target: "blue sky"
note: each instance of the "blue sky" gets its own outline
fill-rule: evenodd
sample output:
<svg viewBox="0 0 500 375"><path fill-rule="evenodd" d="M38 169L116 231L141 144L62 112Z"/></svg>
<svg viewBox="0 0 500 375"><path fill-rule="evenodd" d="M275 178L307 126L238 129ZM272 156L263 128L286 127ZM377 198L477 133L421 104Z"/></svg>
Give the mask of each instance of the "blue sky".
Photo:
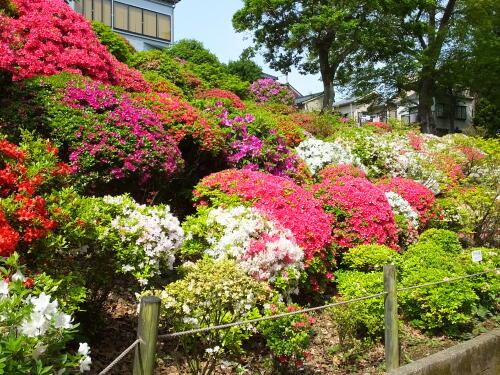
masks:
<svg viewBox="0 0 500 375"><path fill-rule="evenodd" d="M226 63L230 60L237 60L243 49L251 45L251 34L236 33L232 26L231 20L234 13L243 6L243 2L239 0L217 0L213 1L201 0L182 0L176 5L175 12L174 37L177 40L186 38L199 40L223 62ZM304 95L322 91L322 84L318 75L301 75L294 69L288 76L288 82ZM261 56L256 56L255 61L263 67L265 72L279 76L282 83L287 79L280 73L275 72L266 67Z"/></svg>

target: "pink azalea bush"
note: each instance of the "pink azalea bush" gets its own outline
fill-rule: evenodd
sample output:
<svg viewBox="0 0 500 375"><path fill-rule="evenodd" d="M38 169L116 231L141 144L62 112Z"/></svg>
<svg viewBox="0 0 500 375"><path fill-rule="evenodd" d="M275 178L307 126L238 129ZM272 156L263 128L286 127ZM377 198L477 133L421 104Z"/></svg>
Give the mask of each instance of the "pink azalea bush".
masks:
<svg viewBox="0 0 500 375"><path fill-rule="evenodd" d="M346 176L327 178L312 187L315 196L322 201L325 211L332 213L334 217L333 224L333 241L342 248L349 248L364 244L375 244L386 245L394 249L398 249L398 240L397 229L392 210L386 197L382 191L365 178Z"/></svg>
<svg viewBox="0 0 500 375"><path fill-rule="evenodd" d="M47 76L56 74L64 71L87 76L104 83L123 86L133 91L150 91L149 84L143 79L141 74L115 59L99 41L92 29L90 24L83 16L72 10L64 0L12 0L13 5L17 8L17 17L10 17L0 12L0 68L11 73L13 80L21 80L40 75Z"/></svg>
<svg viewBox="0 0 500 375"><path fill-rule="evenodd" d="M244 204L255 208L266 217L292 232L297 244L304 250L304 259L311 272L320 273L324 276L331 277L329 273L334 264L333 255L328 249L332 239L331 234L332 215L325 212L322 207L321 201L316 199L312 194L289 179L256 171L230 169L209 175L202 180L196 187L194 191L194 196L197 205L223 206Z"/></svg>
<svg viewBox="0 0 500 375"><path fill-rule="evenodd" d="M350 164L334 164L326 167L322 169L319 173L319 180L330 179L334 179L338 177L349 176L363 178L367 177L366 173L362 169L357 168Z"/></svg>
<svg viewBox="0 0 500 375"><path fill-rule="evenodd" d="M295 96L294 96L293 92L289 90L287 86L282 84L275 80L268 78L270 79L260 79L252 83L250 87L250 96L258 103L262 103L271 102L280 103L288 105L294 105Z"/></svg>
<svg viewBox="0 0 500 375"><path fill-rule="evenodd" d="M399 177L393 177L395 178L381 180L376 184L382 191L387 192L391 191L398 194L409 203L412 208L418 213L420 223L423 227L430 219L437 217L434 211L436 201L433 192L422 184L413 180Z"/></svg>

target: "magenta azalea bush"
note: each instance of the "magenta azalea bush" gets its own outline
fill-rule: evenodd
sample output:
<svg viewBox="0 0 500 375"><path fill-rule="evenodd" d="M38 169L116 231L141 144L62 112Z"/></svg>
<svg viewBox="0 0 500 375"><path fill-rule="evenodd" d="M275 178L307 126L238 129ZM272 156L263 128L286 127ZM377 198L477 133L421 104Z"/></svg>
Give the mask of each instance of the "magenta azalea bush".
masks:
<svg viewBox="0 0 500 375"><path fill-rule="evenodd" d="M275 103L279 103L291 106L294 105L295 96L291 90L286 86L273 79L269 78L267 79L260 79L252 83L250 87L250 96L258 103L264 103L268 102Z"/></svg>
<svg viewBox="0 0 500 375"><path fill-rule="evenodd" d="M70 87L66 90L64 101L72 108L82 110L82 116L92 118L91 125L87 127L82 126L76 130L74 135L75 141L70 146L70 153L69 157L74 171L80 175L84 186L121 180L144 185L154 178L164 180L172 176L182 165L181 155L176 143L172 137L168 135L159 118L149 109L141 105L126 94L119 94L111 88L103 88L95 84L89 84L85 87Z"/></svg>

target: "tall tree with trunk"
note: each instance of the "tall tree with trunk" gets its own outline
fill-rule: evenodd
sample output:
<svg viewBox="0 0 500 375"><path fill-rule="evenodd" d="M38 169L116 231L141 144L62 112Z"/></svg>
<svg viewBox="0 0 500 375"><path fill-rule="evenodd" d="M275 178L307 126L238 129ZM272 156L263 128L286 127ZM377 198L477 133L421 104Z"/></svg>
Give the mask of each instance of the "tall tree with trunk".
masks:
<svg viewBox="0 0 500 375"><path fill-rule="evenodd" d="M465 22L466 2L471 0L386 0L376 16L384 21L381 25L384 38L377 40L366 40L349 66L345 67L339 74L341 82L361 91L376 89L383 91L387 96L401 97L412 91L418 96L417 112L417 120L424 132L434 132L436 124L433 110L435 95L439 90L443 75L450 75L447 67L455 65L450 63L449 57L458 55L449 51L461 47L458 29L463 28Z"/></svg>
<svg viewBox="0 0 500 375"><path fill-rule="evenodd" d="M290 72L292 66L296 66L301 73L320 73L324 89L323 110L331 109L335 96L335 90L334 86L337 73L342 66L359 48L361 40L377 29L371 26L378 20L373 16L378 1L334 0L244 0L244 7L235 13L233 17L233 25L237 32L252 31L255 47L264 49L264 57L273 69L286 73Z"/></svg>

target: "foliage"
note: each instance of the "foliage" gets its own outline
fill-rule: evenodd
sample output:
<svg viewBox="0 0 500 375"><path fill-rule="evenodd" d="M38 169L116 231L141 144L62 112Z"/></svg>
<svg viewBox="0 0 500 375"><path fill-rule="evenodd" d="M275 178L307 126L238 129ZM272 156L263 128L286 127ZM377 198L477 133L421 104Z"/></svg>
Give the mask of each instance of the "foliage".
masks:
<svg viewBox="0 0 500 375"><path fill-rule="evenodd" d="M249 82L254 82L262 77L262 68L253 61L248 58L240 57L241 58L235 61L230 61L227 65L227 69L229 73L238 76L241 80Z"/></svg>
<svg viewBox="0 0 500 375"><path fill-rule="evenodd" d="M196 40L190 39L181 39L173 44L173 45L165 49L165 52L173 58L177 58L181 60L185 60L198 65L204 64L215 65L221 65L217 57L212 53L204 47L202 43Z"/></svg>
<svg viewBox="0 0 500 375"><path fill-rule="evenodd" d="M4 52L0 60L0 68L10 72L14 81L40 75L53 75L63 71L85 75L107 84L119 84L133 91L148 91L149 87L140 74L114 58L99 41L92 30L90 25L83 16L75 12L62 0L41 1L15 0L20 15L14 19L0 13L0 21L3 31L0 37L0 47Z"/></svg>
<svg viewBox="0 0 500 375"><path fill-rule="evenodd" d="M136 52L135 50L126 39L119 34L115 32L108 26L100 22L94 21L92 23L92 29L96 34L97 37L102 44L107 47L108 51L119 61L123 63L127 63L132 59L132 54Z"/></svg>
<svg viewBox="0 0 500 375"><path fill-rule="evenodd" d="M345 1L340 4L334 1L325 1L320 4L303 1L280 0L271 2L260 0L245 0L243 8L237 11L233 17L233 25L237 32L249 31L253 32L255 47L265 49L264 58L272 68L287 74L294 65L302 71L309 73L321 73L324 89L323 109L331 108L335 98L333 84L339 67L346 62L349 56L358 50L361 39L374 33L369 31L377 29L376 25L370 26L378 20L371 16L374 1L364 4L354 1ZM346 39L352 42L345 43Z"/></svg>
<svg viewBox="0 0 500 375"><path fill-rule="evenodd" d="M367 272L375 271L380 272L385 264L397 264L400 260L400 255L392 249L383 245L361 245L349 249L344 253L342 255L342 264L353 270Z"/></svg>
<svg viewBox="0 0 500 375"><path fill-rule="evenodd" d="M217 88L233 92L241 98L244 99L248 97L249 89L249 83L241 80L238 76L228 73L225 66L218 64L213 65L208 63L196 64L188 63L189 68L204 81L207 88Z"/></svg>
<svg viewBox="0 0 500 375"><path fill-rule="evenodd" d="M268 297L266 285L255 281L244 273L234 261L226 260L216 262L206 259L190 265L185 265L188 271L185 277L178 281L167 285L164 290L153 292L162 299L162 307L161 316L168 319L170 328L175 332L191 329L207 327L249 319L259 316L257 307L265 301ZM238 326L225 330L209 331L180 337L180 346L183 355L178 360L187 362L192 374L211 374L217 361L223 355L241 352L242 340L251 337L251 327L245 326Z"/></svg>
<svg viewBox="0 0 500 375"><path fill-rule="evenodd" d="M237 95L231 92L226 90L216 89L211 89L209 90L203 91L196 94L196 98L199 99L210 98L229 99L229 100L234 108L247 109L245 105Z"/></svg>
<svg viewBox="0 0 500 375"><path fill-rule="evenodd" d="M418 288L407 292L401 293L400 298L404 315L411 325L430 331L444 331L450 334L457 334L463 329L465 324L469 324L472 320L473 309L478 299L473 287L473 282L467 279L452 283L446 283L426 288ZM466 270L458 259L458 254L450 253L438 242L429 240L412 245L403 255L401 283L402 287L417 285L444 280L450 278L464 276Z"/></svg>
<svg viewBox="0 0 500 375"><path fill-rule="evenodd" d="M2 318L0 325L0 349L2 353L2 360L0 364L0 372L8 374L26 374L30 373L45 374L63 371L73 374L90 370L91 359L89 346L85 343L81 343L77 354L69 352L70 343L75 336L77 325L73 324L73 318L65 305L51 295L58 290L58 282L43 274L37 275L32 278L25 276L26 271L18 262L18 256L15 252L11 257L1 259L0 276L0 311Z"/></svg>
<svg viewBox="0 0 500 375"><path fill-rule="evenodd" d="M260 334L262 334L266 340L266 345L271 351L274 362L274 368L277 373L284 373L288 374L295 369L303 367L305 360L311 355L307 351L311 345L312 327L315 323L315 319L310 317L305 313L302 314L292 315L272 320L263 321L259 323L257 328ZM296 304L290 304L288 305L275 299L272 302L265 305L263 316L268 316L301 310L300 306Z"/></svg>
<svg viewBox="0 0 500 375"><path fill-rule="evenodd" d="M380 338L383 332L384 326L384 305L383 298L379 297L349 304L348 310L340 311L338 319L338 329L343 341L348 341L358 337L369 337L375 339ZM338 271L336 274L337 287L340 298L335 298L333 302L348 300L382 292L383 290L383 274L380 272ZM337 320L336 315L336 306L330 310L333 321Z"/></svg>
<svg viewBox="0 0 500 375"><path fill-rule="evenodd" d="M419 243L425 243L427 242L435 244L439 246L446 252L458 254L462 249L460 242L457 235L453 232L448 230L431 228L422 233L418 239Z"/></svg>

